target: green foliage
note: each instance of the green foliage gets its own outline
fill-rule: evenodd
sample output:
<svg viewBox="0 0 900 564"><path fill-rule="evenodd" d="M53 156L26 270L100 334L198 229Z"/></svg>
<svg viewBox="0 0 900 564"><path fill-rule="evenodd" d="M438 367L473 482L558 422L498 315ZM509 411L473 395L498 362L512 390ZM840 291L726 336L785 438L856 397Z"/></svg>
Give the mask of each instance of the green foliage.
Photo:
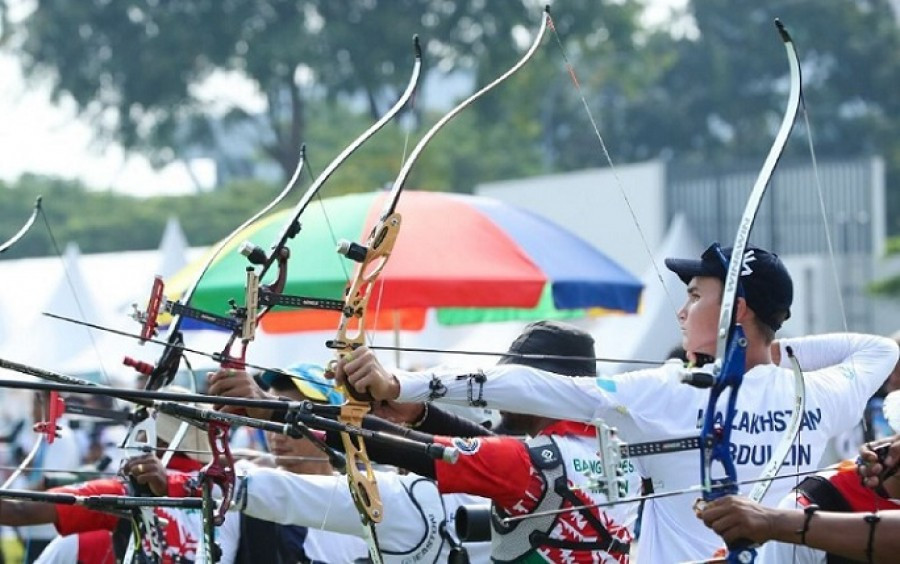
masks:
<svg viewBox="0 0 900 564"><path fill-rule="evenodd" d="M900 275L896 275L880 280L875 281L869 286L868 290L871 294L889 297L900 297ZM892 256L900 253L900 236L896 236L889 238L886 242L886 256Z"/></svg>
<svg viewBox="0 0 900 564"><path fill-rule="evenodd" d="M874 282L869 286L868 290L871 294L889 297L900 297L900 276L895 276Z"/></svg>
<svg viewBox="0 0 900 564"><path fill-rule="evenodd" d="M777 15L787 24L799 47L816 151L820 158L881 154L888 165L888 230L900 233L900 98L894 94L900 81L900 32L888 0L756 0L690 0L684 18L669 28L644 29L639 18L645 0L568 0L553 7L554 28L527 67L462 113L438 135L412 171L409 188L469 192L479 182L607 165L584 106L588 105L615 163L661 158L708 164L738 159L762 159L782 114L788 69L772 21ZM19 24L3 23L1 46L18 54L30 76L50 76L57 96L72 97L83 116L93 119L99 137L116 140L161 164L188 155L213 153L230 140L220 138L223 125L253 133L255 158L277 163L288 177L301 142L307 142L311 176L316 174L396 99L412 68L411 34L420 33L425 51L425 68L434 76L449 69L471 77L473 90L496 78L519 58L538 28L541 3L535 0L486 2L482 0L254 0L183 0L176 2L83 0L41 4ZM62 240L77 240L85 251L155 247L167 216L178 215L193 245L215 241L271 198L277 188L256 182L230 184L214 194L141 200L91 191L75 182L28 176L0 191L0 237L22 223L37 193L43 193ZM394 180L406 153L443 112L420 106L389 125L355 153L324 187L323 196L377 188ZM196 86L218 71L241 73L253 82L268 102L265 112L254 116L224 99L215 108L198 98ZM21 255L49 252L49 244L44 235L30 235L15 251ZM808 159L801 122L787 155ZM569 78L569 63L582 89L576 89ZM1 21L12 0L0 0Z"/></svg>
<svg viewBox="0 0 900 564"><path fill-rule="evenodd" d="M221 192L177 197L159 197L143 199L107 192L89 191L79 183L40 176L26 175L11 185L0 185L0 241L5 240L16 232L30 214L36 197L43 196L42 206L51 230L46 229L41 219L3 258L48 255L54 254L69 241L76 241L84 253L157 248L167 219L173 216L179 218L188 240L193 245L208 245L222 237L274 197L274 188L257 182L243 182L227 186Z"/></svg>
<svg viewBox="0 0 900 564"><path fill-rule="evenodd" d="M94 120L99 133L132 149L140 149L160 164L170 161L193 142L206 137L223 110L209 111L194 89L215 71L235 71L254 81L269 103L264 115L250 116L235 104L225 109L233 118L264 127L264 152L282 167L286 178L294 167L297 146L308 138L309 102L318 99L362 99L371 119L387 109L407 82L412 64L411 36L416 32L432 38L430 64L440 64L443 58L452 63L472 43L471 34L481 30L477 12L489 10L476 1L470 6L433 0L393 0L389 3L366 0L243 0L156 2L137 0L84 0L40 5L7 35L31 76L50 76L55 96L70 95L81 113ZM494 37L490 30L474 41L486 46ZM0 14L10 0L0 0Z"/></svg>
<svg viewBox="0 0 900 564"><path fill-rule="evenodd" d="M655 36L648 46L657 56L673 58L653 90L657 95L630 109L630 132L646 146L648 155L665 155L704 164L749 158L759 160L767 151L782 114L788 69L772 22L777 16L785 23L796 43L804 76L804 98L809 111L815 149L819 158L884 155L887 166L888 227L891 232L900 232L900 102L895 94L900 80L900 35L895 12L889 0L838 0L823 2L815 0L734 2L730 0L692 0L688 5L698 33L677 38ZM801 118L786 154L809 160L806 132Z"/></svg>
<svg viewBox="0 0 900 564"><path fill-rule="evenodd" d="M886 255L891 256L900 253L900 236L890 237L886 242Z"/></svg>

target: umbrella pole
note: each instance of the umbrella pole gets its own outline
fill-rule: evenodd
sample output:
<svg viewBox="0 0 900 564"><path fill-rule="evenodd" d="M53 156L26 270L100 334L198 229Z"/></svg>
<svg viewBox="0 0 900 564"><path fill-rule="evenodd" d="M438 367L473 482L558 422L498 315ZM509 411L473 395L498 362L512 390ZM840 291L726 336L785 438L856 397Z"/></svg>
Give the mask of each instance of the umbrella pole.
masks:
<svg viewBox="0 0 900 564"><path fill-rule="evenodd" d="M394 337L394 343L396 348L395 353L395 365L398 369L402 368L400 364L401 355L400 346L399 310L395 309L392 312L393 327Z"/></svg>

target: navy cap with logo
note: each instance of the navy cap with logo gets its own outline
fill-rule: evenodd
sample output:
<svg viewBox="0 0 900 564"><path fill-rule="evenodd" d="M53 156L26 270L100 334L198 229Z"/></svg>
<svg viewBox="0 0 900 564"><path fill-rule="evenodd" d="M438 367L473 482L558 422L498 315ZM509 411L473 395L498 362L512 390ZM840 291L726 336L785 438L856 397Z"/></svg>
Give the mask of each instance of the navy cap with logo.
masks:
<svg viewBox="0 0 900 564"><path fill-rule="evenodd" d="M555 373L572 376L596 376L596 363L593 337L588 333L572 325L555 321L537 321L526 326L521 335L514 340L507 353L499 360L497 364L515 364L528 366ZM519 357L515 355L548 355L554 358ZM558 357L577 357L571 359Z"/></svg>
<svg viewBox="0 0 900 564"><path fill-rule="evenodd" d="M748 246L745 252L740 281L748 307L756 314L757 318L775 331L781 328L783 321L789 318L793 295L793 285L791 277L783 263L776 254L754 246ZM702 254L700 259L677 259L667 258L664 264L686 284L693 278L699 276L717 277L724 282L726 274L726 268L718 254L718 243L714 243ZM732 248L724 248L720 251L730 261Z"/></svg>

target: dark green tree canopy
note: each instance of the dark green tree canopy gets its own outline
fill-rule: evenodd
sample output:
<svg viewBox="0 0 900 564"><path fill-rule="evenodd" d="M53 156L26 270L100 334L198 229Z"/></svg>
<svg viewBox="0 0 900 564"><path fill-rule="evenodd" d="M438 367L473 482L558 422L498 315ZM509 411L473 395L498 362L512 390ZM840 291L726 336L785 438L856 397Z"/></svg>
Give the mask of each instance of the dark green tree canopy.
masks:
<svg viewBox="0 0 900 564"><path fill-rule="evenodd" d="M815 148L820 158L880 154L888 164L888 229L900 233L900 97L900 30L890 0L755 0L690 0L680 20L649 29L640 17L647 0L566 0L553 6L554 31L528 67L460 115L431 145L412 175L410 187L468 191L478 182L607 165L583 105L590 107L615 163L661 158L704 164L763 159L783 111L788 71L772 20L780 16L794 36L800 53ZM520 56L538 26L542 4L536 0L178 0L117 0L41 1L22 21L4 22L14 0L0 0L0 47L18 54L29 76L49 77L57 97L70 96L103 139L115 140L162 163L185 157L188 147L216 147L221 124L240 124L261 159L276 163L284 171L292 171L301 142L307 142L316 171L395 100L412 67L411 35L421 35L429 73L455 71L471 79L471 88L482 85L507 68ZM386 129L349 160L335 178L335 191L368 190L392 180L402 161L403 146L414 142L442 112L417 104L414 119ZM236 72L245 75L264 97L265 111L252 116L239 106L210 108L197 94L197 86L216 72ZM789 156L809 159L801 124L788 151ZM582 89L577 91L567 73L570 62ZM30 207L30 196L21 199L24 212Z"/></svg>

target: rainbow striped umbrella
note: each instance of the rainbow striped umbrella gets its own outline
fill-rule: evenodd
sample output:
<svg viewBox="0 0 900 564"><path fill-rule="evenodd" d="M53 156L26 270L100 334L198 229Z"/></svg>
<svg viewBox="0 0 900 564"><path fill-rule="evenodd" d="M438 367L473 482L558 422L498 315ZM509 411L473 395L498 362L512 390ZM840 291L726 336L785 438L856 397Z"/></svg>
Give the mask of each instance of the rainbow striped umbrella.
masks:
<svg viewBox="0 0 900 564"><path fill-rule="evenodd" d="M489 198L445 193L404 191L397 209L403 220L393 253L373 289L368 323L381 328L422 329L427 308L442 308L437 316L442 323L583 316L585 307L632 313L637 310L643 285L640 281L597 249L565 229L535 214ZM363 241L383 208L384 192L336 196L311 205L301 218L302 230L292 241L285 293L310 297L340 299L356 264L335 253L336 240ZM251 226L219 255L194 294L192 306L216 313L227 312L229 298L242 302L245 269L249 263L235 249L246 240L268 249L289 217L283 211ZM275 310L263 319L263 328L271 333L336 328L339 313L330 311ZM167 281L167 295L173 300L183 292L205 260L203 256Z"/></svg>

